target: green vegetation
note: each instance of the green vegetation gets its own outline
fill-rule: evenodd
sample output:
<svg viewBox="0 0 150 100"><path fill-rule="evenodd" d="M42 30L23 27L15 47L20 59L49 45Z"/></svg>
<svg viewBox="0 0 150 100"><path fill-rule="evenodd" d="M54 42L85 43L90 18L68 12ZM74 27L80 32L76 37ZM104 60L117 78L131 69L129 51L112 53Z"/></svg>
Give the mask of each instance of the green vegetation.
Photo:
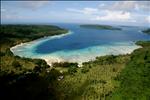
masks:
<svg viewBox="0 0 150 100"><path fill-rule="evenodd" d="M118 86L118 84L114 79L121 71L124 67L126 62L127 62L130 60L130 56L129 55L125 55L115 56L111 55L109 56L97 57L96 60L83 63L83 66L80 68L76 68L72 66L69 67L68 70L69 71L65 70L63 70L64 66L62 69L60 69L57 70L62 71L64 72L62 73L69 73L67 74L62 74L64 75L64 79L63 79L59 82L56 84L55 89L62 92L61 98L63 99L61 100L98 100L106 98L107 96L111 94L114 89Z"/></svg>
<svg viewBox="0 0 150 100"><path fill-rule="evenodd" d="M139 44L143 46L144 47L137 50L135 50L131 55L131 59L127 64L125 68L120 74L118 77L118 81L120 82L120 87L116 89L114 93L112 94L111 99L114 100L149 100L150 98L150 65L150 41L143 42L141 41L136 43Z"/></svg>
<svg viewBox="0 0 150 100"><path fill-rule="evenodd" d="M89 24L85 25L80 25L80 27L87 28L96 29L100 29L113 30L121 30L121 28L114 27L109 25L103 25L91 24L87 25Z"/></svg>
<svg viewBox="0 0 150 100"><path fill-rule="evenodd" d="M67 68L71 66L78 67L78 63L72 63L66 62L62 62L58 63L56 62L52 64L54 68L55 67L61 67L65 68L66 67Z"/></svg>
<svg viewBox="0 0 150 100"><path fill-rule="evenodd" d="M57 35L60 34L64 34L68 32L67 30L60 28L56 26L46 25L1 25L0 32L0 42L1 46L0 48L1 52L5 51L5 50L10 48L10 47L18 44L22 42L26 42L34 40L40 38L47 36Z"/></svg>
<svg viewBox="0 0 150 100"><path fill-rule="evenodd" d="M149 100L150 96L150 51L150 41L139 41L135 44L143 46L143 48L136 49L131 55L117 55L119 56L109 55L100 57L96 57L94 61L85 62L82 67L78 67L78 63L70 63L66 62L58 63L53 63L53 67L51 67L43 60L39 59L35 59L23 58L15 55L10 51L10 47L22 42L26 42L31 41L38 38L51 35L58 34L66 33L68 31L55 26L27 25L1 25L1 37L0 41L1 45L0 54L0 96L6 100L8 99L23 100Z"/></svg>
<svg viewBox="0 0 150 100"><path fill-rule="evenodd" d="M77 71L77 67L71 66L68 68L68 73L72 75L74 75Z"/></svg>
<svg viewBox="0 0 150 100"><path fill-rule="evenodd" d="M150 34L150 28L147 29L142 31L143 32L147 34Z"/></svg>
<svg viewBox="0 0 150 100"><path fill-rule="evenodd" d="M121 27L125 27L132 28L138 28L140 26L133 26L121 25Z"/></svg>
<svg viewBox="0 0 150 100"><path fill-rule="evenodd" d="M0 32L0 45L1 43L0 50L0 96L6 100L12 99L17 100L46 100L50 99L55 100L59 99L59 95L58 97L59 92L53 88L53 84L57 81L57 77L62 74L58 71L50 68L45 61L40 59L36 59L22 58L18 56L14 56L12 52L10 51L10 47L11 47L20 43L25 42L32 41L32 40L46 36L56 35L59 34L63 34L67 32L67 30L63 29L60 28L56 26L46 25L1 25Z"/></svg>
<svg viewBox="0 0 150 100"><path fill-rule="evenodd" d="M62 93L61 98L64 100L116 100L149 100L150 94L150 88L149 90L150 84L150 41L138 41L136 44L140 45L144 48L140 48L134 51L132 54L128 55L121 55L117 56L111 55L99 57L96 58L96 60L83 63L83 67L75 69L75 71L73 71L73 75L65 69L69 67L62 67L61 69L57 69L57 66L56 68L57 70L62 71L63 69L63 73L69 73L67 74L62 74L64 75L64 79L60 80L60 82L55 85L55 89L56 89Z"/></svg>

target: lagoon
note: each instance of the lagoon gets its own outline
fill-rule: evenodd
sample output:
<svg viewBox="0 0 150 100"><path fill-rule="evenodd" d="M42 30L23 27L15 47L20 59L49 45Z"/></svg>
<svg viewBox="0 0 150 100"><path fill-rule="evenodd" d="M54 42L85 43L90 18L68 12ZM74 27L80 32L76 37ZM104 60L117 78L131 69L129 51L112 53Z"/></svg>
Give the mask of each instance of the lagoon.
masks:
<svg viewBox="0 0 150 100"><path fill-rule="evenodd" d="M63 61L74 62L82 63L90 60L94 60L96 56L100 56L113 54L114 55L131 53L134 50L140 47L140 46L135 45L135 42L141 40L150 40L150 36L146 34L142 33L142 30L146 29L144 28L146 27L136 27L114 26L123 29L121 30L112 30L100 29L102 30L80 27L80 25L78 24L52 24L69 30L68 34L63 35L48 37L47 37L33 41L26 43L21 44L11 48L11 51L16 55L23 57L35 58L39 58L44 59L50 64L53 62L59 62Z"/></svg>

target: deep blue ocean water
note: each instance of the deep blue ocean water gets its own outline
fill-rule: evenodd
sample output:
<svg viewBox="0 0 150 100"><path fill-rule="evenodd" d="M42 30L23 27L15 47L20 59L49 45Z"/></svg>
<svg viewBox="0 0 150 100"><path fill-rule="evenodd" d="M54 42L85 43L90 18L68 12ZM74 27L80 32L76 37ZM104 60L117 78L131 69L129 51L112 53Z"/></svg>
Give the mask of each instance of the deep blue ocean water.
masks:
<svg viewBox="0 0 150 100"><path fill-rule="evenodd" d="M25 57L38 58L42 58L46 57L46 59L53 57L54 62L54 58L60 59L65 61L82 62L92 59L97 56L112 54L124 54L132 52L135 49L139 47L134 44L136 41L143 40L150 40L150 36L141 32L143 30L147 28L143 27L132 27L116 26L114 27L119 27L123 30L103 30L83 28L80 25L76 24L53 24L63 28L67 29L72 33L58 38L52 38L50 37L48 38L35 41L32 43L26 44L13 48L12 50L14 54Z"/></svg>

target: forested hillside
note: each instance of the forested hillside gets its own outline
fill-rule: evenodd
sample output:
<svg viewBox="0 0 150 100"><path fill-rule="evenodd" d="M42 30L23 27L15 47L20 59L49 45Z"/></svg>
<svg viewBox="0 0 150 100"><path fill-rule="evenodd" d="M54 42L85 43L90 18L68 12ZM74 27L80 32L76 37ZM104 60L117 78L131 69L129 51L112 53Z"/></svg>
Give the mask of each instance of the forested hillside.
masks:
<svg viewBox="0 0 150 100"><path fill-rule="evenodd" d="M56 26L46 25L1 25L0 30L0 97L6 100L14 99L15 100L48 100L49 98L54 99L59 98L56 91L53 87L53 83L51 83L58 79L57 78L60 73L57 71L53 69L52 69L49 74L49 71L47 71L50 67L45 61L40 59L36 59L22 58L18 56L14 56L12 52L10 51L10 47L19 44L19 43L31 41L35 39L41 38L45 36L49 36L68 33L67 32L67 30L60 28Z"/></svg>
<svg viewBox="0 0 150 100"><path fill-rule="evenodd" d="M136 50L131 54L123 55L109 55L98 57L97 56L95 60L87 62L84 62L82 67L78 67L77 63L62 62L60 63L53 63L51 68L44 60L38 59L23 58L15 55L10 51L10 47L23 42L27 42L39 38L46 36L49 36L57 34L63 34L67 32L67 30L60 28L56 26L26 25L1 25L0 36L1 34L0 45L1 43L0 50L0 96L6 100L14 99L15 100L149 100L150 96L150 41L141 41L137 42L137 45L141 45L143 47Z"/></svg>
<svg viewBox="0 0 150 100"><path fill-rule="evenodd" d="M120 83L120 85L113 94L111 99L114 100L149 100L150 98L150 65L150 41L140 41L136 43L141 46L144 47L137 50L135 50L131 55L131 60L127 63L125 67L121 72L117 79Z"/></svg>

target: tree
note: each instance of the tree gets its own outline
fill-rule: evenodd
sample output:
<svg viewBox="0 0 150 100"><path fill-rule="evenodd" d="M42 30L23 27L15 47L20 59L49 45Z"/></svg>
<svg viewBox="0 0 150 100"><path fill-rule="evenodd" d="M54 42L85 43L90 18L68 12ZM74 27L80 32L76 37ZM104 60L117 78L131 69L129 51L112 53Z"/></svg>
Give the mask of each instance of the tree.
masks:
<svg viewBox="0 0 150 100"><path fill-rule="evenodd" d="M21 65L18 61L14 60L12 64L12 66L14 66L16 68L20 68L21 66Z"/></svg>
<svg viewBox="0 0 150 100"><path fill-rule="evenodd" d="M82 73L86 73L90 70L86 67L85 67L81 69L81 70Z"/></svg>
<svg viewBox="0 0 150 100"><path fill-rule="evenodd" d="M54 62L52 66L55 67L72 67L70 66L78 67L78 63L74 63L66 62L58 62L60 63L55 62L55 64Z"/></svg>
<svg viewBox="0 0 150 100"><path fill-rule="evenodd" d="M46 79L50 81L51 83L58 78L61 74L58 70L52 69L51 68L50 73L47 74Z"/></svg>
<svg viewBox="0 0 150 100"><path fill-rule="evenodd" d="M73 74L77 72L77 67L69 67L68 72L68 73L73 75Z"/></svg>
<svg viewBox="0 0 150 100"><path fill-rule="evenodd" d="M10 51L11 50L7 48L6 51L6 55L12 56L14 54Z"/></svg>

